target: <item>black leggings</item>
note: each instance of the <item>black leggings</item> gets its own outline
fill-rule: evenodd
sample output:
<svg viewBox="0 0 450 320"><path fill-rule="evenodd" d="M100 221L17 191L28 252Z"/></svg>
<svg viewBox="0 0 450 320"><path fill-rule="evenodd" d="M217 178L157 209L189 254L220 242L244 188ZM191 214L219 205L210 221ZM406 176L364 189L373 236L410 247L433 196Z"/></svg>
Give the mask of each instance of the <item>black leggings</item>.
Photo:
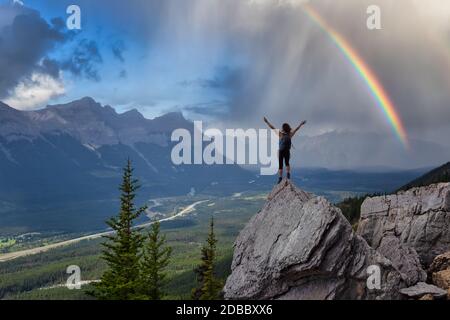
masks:
<svg viewBox="0 0 450 320"><path fill-rule="evenodd" d="M290 165L290 150L280 150L279 153L279 170L283 170L283 162L288 168Z"/></svg>

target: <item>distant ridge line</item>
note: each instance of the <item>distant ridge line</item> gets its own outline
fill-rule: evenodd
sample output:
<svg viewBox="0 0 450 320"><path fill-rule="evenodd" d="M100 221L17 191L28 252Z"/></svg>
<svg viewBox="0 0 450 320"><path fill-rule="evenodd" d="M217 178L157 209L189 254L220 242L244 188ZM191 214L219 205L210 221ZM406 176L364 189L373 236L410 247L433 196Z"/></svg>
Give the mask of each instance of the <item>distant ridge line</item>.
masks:
<svg viewBox="0 0 450 320"><path fill-rule="evenodd" d="M432 184L450 182L450 162L447 163L426 173L420 177L414 180L397 190L398 191L406 191L412 188L419 187L427 186Z"/></svg>

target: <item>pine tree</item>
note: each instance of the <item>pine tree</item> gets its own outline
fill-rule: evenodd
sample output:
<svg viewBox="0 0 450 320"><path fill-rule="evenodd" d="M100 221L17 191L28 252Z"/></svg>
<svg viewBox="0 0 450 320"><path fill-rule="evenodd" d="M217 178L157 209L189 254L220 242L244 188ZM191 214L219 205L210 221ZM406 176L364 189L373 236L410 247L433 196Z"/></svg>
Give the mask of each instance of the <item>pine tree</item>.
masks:
<svg viewBox="0 0 450 320"><path fill-rule="evenodd" d="M214 221L212 217L210 225L210 231L206 243L201 250L201 263L194 271L197 275L198 286L192 290L192 298L195 300L217 300L221 298L221 292L223 285L222 281L216 278L214 270L216 255L216 250L217 240L214 231Z"/></svg>
<svg viewBox="0 0 450 320"><path fill-rule="evenodd" d="M166 276L164 270L168 265L172 249L169 247L165 247L166 237L160 235L160 223L155 221L150 232L148 235L147 240L144 246L144 253L143 260L141 264L141 292L142 296L150 300L161 300L164 295L162 288L164 284Z"/></svg>
<svg viewBox="0 0 450 320"><path fill-rule="evenodd" d="M102 259L106 261L108 268L102 276L101 281L94 286L94 291L90 293L99 299L106 300L129 300L138 298L139 294L139 263L142 255L141 250L144 238L137 229L133 229L133 222L146 210L146 206L136 209L134 203L136 192L139 188L137 180L133 179L133 170L130 159L123 171L123 180L120 187L121 195L121 207L118 216L110 219L106 223L115 231L112 235L104 237L109 240L101 245L104 247Z"/></svg>

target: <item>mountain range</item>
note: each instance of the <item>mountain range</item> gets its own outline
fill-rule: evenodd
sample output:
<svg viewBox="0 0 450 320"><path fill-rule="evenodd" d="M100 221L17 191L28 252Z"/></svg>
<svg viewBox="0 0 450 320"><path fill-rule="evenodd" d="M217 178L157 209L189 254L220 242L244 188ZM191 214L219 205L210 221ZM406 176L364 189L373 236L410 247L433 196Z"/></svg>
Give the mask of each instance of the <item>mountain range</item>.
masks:
<svg viewBox="0 0 450 320"><path fill-rule="evenodd" d="M15 233L41 230L50 231L89 231L104 228L104 220L117 212L118 189L124 164L131 159L142 188L139 192L138 203L144 203L153 198L198 193L230 194L251 188L267 190L273 183L274 177L259 177L256 172L236 165L219 166L191 165L174 166L170 160L173 143L169 140L174 129L183 128L193 131L193 123L185 118L181 112L169 113L154 119L147 119L135 109L119 114L110 106L104 106L88 97L67 104L51 105L37 111L20 111L0 102L0 233ZM304 167L354 169L364 163L365 167L380 168L383 164L383 155L391 158L393 165L403 169L432 166L450 158L450 153L440 146L414 140L414 150L405 150L389 140L384 141L382 135L362 136L349 132L333 132L313 137L299 136L294 142L293 163L301 166L301 170L295 170L294 175L310 188L333 190L349 190L346 186L353 185L352 191L371 192L391 191L425 172L421 170L395 174L386 174L380 179L377 173L361 175L346 171L334 173L328 170L314 169L309 170ZM363 143L365 139L369 141L378 140L380 144Z"/></svg>
<svg viewBox="0 0 450 320"><path fill-rule="evenodd" d="M220 184L221 191L240 183L247 183L254 178L254 174L237 166L173 166L171 160L172 143L170 137L173 130L179 128L192 129L194 125L179 113L170 113L152 120L146 119L136 109L118 115L111 106L103 106L89 97L66 104L49 106L39 111L19 111L0 102L0 230L26 231L32 229L60 230L68 228L72 230L85 229L88 221L90 230L104 226L104 220L116 211L118 191L123 166L128 158L132 160L136 175L141 184L138 201L145 202L151 198L187 194L194 190L198 192L214 192L213 186Z"/></svg>

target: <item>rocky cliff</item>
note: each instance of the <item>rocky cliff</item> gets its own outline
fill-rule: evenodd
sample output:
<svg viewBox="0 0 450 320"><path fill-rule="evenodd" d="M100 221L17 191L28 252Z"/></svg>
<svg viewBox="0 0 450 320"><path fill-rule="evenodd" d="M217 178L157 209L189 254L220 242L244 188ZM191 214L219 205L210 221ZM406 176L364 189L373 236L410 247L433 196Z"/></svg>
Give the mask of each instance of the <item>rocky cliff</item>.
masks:
<svg viewBox="0 0 450 320"><path fill-rule="evenodd" d="M322 197L318 197L300 190L290 183L286 181L274 188L267 203L259 213L254 216L237 238L232 266L233 271L224 288L225 297L230 299L400 299L399 289L405 286L400 273L392 266L391 262L368 246L365 240L354 233L350 225L339 210ZM368 276L368 268L373 265L379 266L381 270L381 287L377 290L369 290L366 284Z"/></svg>
<svg viewBox="0 0 450 320"><path fill-rule="evenodd" d="M363 237L371 246L392 260L396 260L397 250L391 250L394 245L407 249L413 256L415 251L423 267L427 268L436 256L450 250L450 183L442 183L413 189L393 195L369 198L364 201L361 208L361 218L357 233Z"/></svg>
<svg viewBox="0 0 450 320"><path fill-rule="evenodd" d="M425 271L434 258L450 249L449 234L450 184L442 184L416 189L390 196L369 198L363 203L361 221L356 234L341 212L324 198L302 191L286 180L275 187L261 211L252 218L236 240L231 274L226 283L224 290L225 297L229 299L395 299L428 297L443 298L448 288L440 284L447 283L447 271L432 275L439 287L424 282L430 280ZM380 271L379 286L371 286L369 274L374 267Z"/></svg>

